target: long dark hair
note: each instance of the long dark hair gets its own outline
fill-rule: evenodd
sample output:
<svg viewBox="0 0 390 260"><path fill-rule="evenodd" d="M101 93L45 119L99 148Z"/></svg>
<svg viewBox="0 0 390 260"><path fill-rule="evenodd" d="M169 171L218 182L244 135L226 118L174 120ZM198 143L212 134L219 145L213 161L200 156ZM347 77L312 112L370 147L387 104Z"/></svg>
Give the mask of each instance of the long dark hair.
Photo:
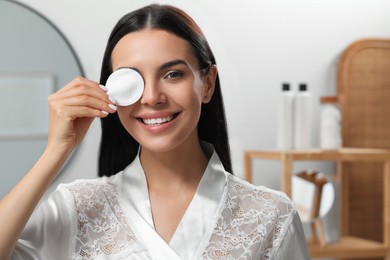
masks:
<svg viewBox="0 0 390 260"><path fill-rule="evenodd" d="M153 4L134 11L121 18L114 28L109 38L103 59L101 73L100 83L105 85L107 79L112 72L111 59L111 55L115 46L122 37L132 32L138 31L146 28L161 29L172 33L188 42L197 58L204 75L207 75L210 67L216 63L215 58L201 30L191 17L181 10L177 8L167 5L161 5ZM139 144L127 131L122 125L116 112L101 120L102 132L99 157L98 172L99 176L111 176L122 170L133 161L137 154L139 148ZM209 103L202 105L200 119L197 126L199 139L212 143L226 171L232 173L230 152L224 108L219 79L217 75L214 93Z"/></svg>

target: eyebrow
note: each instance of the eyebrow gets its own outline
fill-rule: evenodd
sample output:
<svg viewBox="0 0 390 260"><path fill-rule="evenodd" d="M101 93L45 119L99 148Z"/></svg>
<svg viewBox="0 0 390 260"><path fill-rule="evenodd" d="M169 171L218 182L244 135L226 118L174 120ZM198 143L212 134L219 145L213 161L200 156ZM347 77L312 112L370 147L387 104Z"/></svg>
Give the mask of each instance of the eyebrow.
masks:
<svg viewBox="0 0 390 260"><path fill-rule="evenodd" d="M175 59L177 60L173 60L165 63L160 66L159 69L161 71L168 68L176 65L183 64L187 66L188 66L187 62L184 61L180 59Z"/></svg>

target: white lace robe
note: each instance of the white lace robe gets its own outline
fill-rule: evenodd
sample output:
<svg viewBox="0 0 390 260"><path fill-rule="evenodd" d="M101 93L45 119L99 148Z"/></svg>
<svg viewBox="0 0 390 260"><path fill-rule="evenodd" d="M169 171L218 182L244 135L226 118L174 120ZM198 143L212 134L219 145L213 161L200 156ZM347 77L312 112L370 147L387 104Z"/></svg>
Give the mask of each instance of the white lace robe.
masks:
<svg viewBox="0 0 390 260"><path fill-rule="evenodd" d="M146 180L138 157L123 171L109 178L101 178L90 180L79 180L69 184L59 186L49 199L34 212L19 240L12 259L38 259L42 260L79 259L182 259L186 260L197 259L309 259L301 223L298 215L290 200L282 193L262 187L256 187L233 176L225 171L217 155L213 153L196 193L169 244L163 241L154 230Z"/></svg>

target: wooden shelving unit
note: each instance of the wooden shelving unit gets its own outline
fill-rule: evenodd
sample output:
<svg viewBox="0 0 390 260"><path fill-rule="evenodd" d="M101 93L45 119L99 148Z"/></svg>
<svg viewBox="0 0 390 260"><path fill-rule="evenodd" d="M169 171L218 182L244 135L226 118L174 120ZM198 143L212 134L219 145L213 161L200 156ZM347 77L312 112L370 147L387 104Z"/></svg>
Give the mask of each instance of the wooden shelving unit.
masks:
<svg viewBox="0 0 390 260"><path fill-rule="evenodd" d="M336 150L326 150L316 149L306 150L266 151L244 151L245 174L244 178L251 182L253 174L252 169L252 159L259 159L278 160L282 163L281 182L281 190L291 197L292 169L294 161L335 161L339 167L337 167L336 179L339 181L341 189L340 207L341 229L341 236L339 240L322 246L318 244L312 244L308 243L309 253L312 258L354 258L383 257L387 260L390 260L390 150L379 149L341 148ZM348 218L348 184L348 174L343 174L341 166L341 162L378 162L383 163L383 186L384 190L383 207L383 241L382 243L351 236L349 236L346 230L342 227L347 224Z"/></svg>
<svg viewBox="0 0 390 260"><path fill-rule="evenodd" d="M314 258L326 258L330 257L337 258L356 258L379 257L386 257L389 253L387 248L381 243L355 237L347 236L343 236L336 242L321 246L317 244L313 245L308 244L309 252L310 256Z"/></svg>

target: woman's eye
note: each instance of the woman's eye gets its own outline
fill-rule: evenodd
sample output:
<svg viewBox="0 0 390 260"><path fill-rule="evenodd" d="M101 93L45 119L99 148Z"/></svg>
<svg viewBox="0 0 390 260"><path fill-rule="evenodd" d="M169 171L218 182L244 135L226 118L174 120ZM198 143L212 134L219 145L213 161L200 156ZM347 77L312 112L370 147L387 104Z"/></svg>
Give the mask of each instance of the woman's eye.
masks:
<svg viewBox="0 0 390 260"><path fill-rule="evenodd" d="M176 79L182 77L183 73L176 71L172 71L168 72L165 76L165 78L170 79Z"/></svg>

